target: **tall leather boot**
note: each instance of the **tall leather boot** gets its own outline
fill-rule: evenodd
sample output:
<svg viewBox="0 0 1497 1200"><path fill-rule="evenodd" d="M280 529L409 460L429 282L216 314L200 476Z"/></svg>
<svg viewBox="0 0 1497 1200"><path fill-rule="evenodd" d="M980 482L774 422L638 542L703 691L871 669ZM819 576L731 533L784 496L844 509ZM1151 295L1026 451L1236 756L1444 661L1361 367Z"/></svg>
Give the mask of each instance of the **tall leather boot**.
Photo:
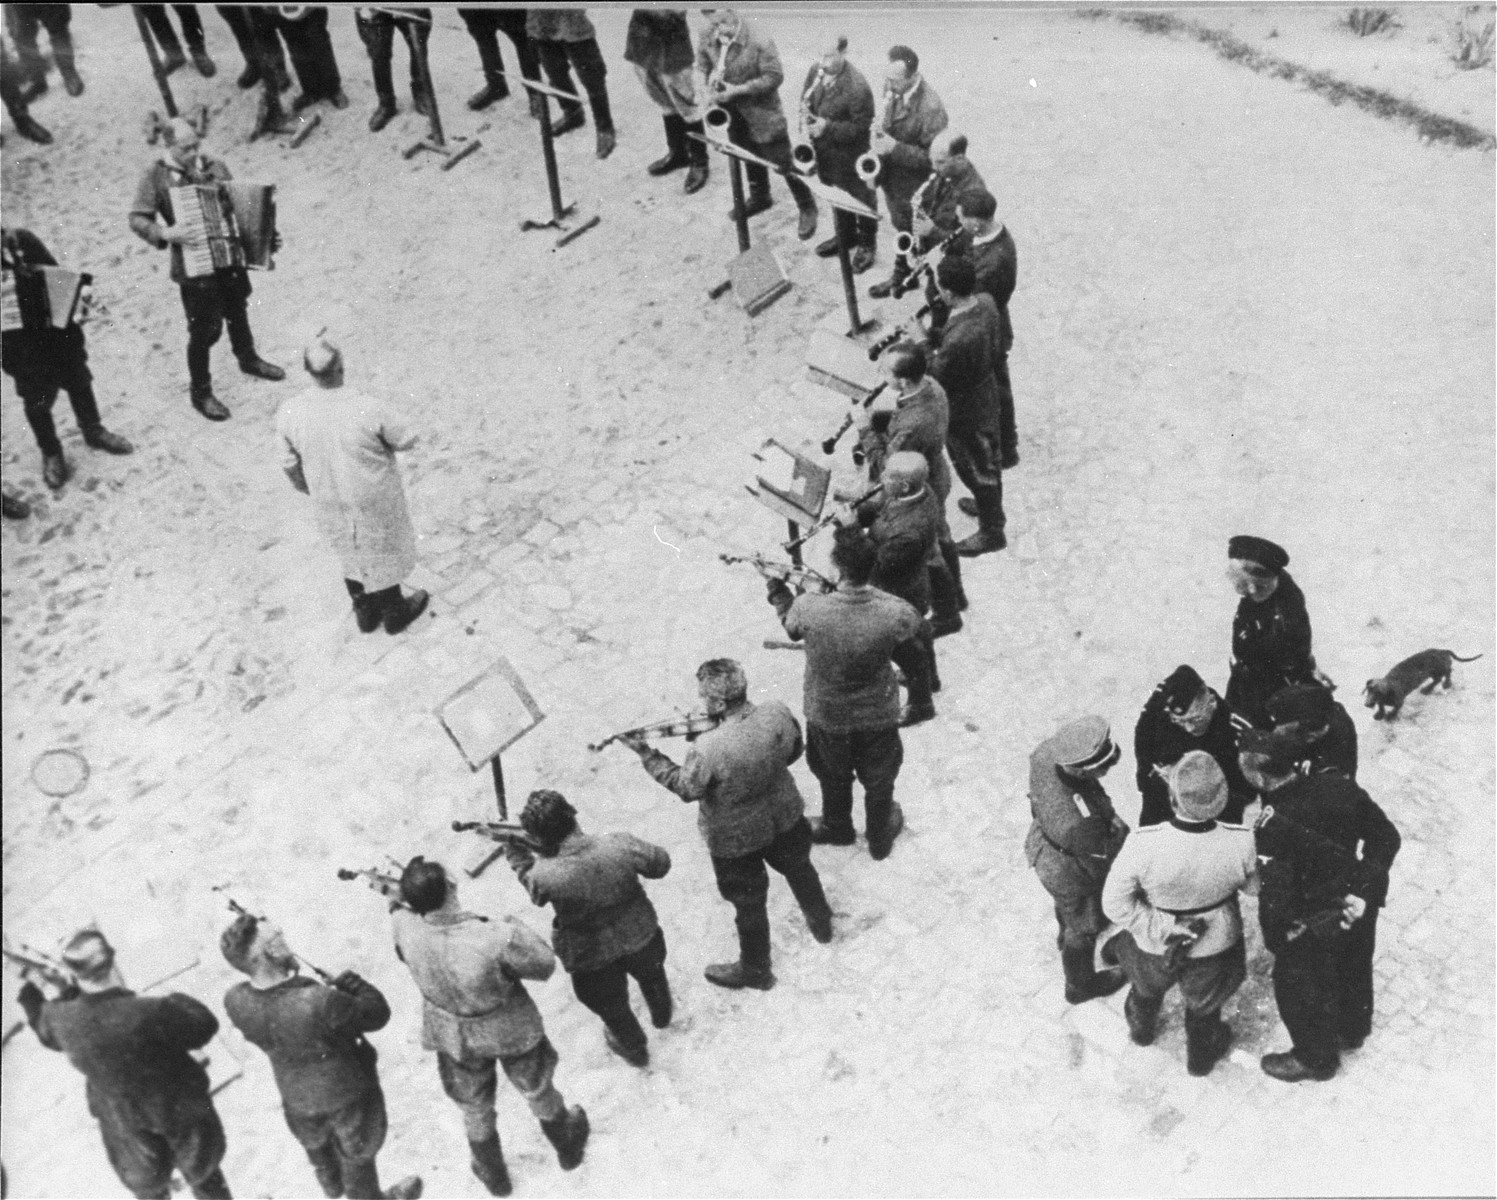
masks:
<svg viewBox="0 0 1497 1200"><path fill-rule="evenodd" d="M233 1200L231 1192L221 1167L204 1179L197 1183L191 1184L190 1189L196 1200Z"/></svg>
<svg viewBox="0 0 1497 1200"><path fill-rule="evenodd" d="M1004 527L1006 520L1003 510L1001 488L993 486L982 486L974 490L979 528L977 532L955 545L956 553L964 557L973 557L1007 548L1007 543Z"/></svg>
<svg viewBox="0 0 1497 1200"><path fill-rule="evenodd" d="M673 1016L673 999L668 979L662 967L658 974L652 974L638 981L651 1018L652 1025L658 1029L666 1028L670 1023Z"/></svg>
<svg viewBox="0 0 1497 1200"><path fill-rule="evenodd" d="M690 136L685 136L684 140L688 154L690 166L683 187L684 193L689 195L701 190L707 183L710 171L708 147ZM683 135L693 134L704 135L704 127L701 121L683 124Z"/></svg>
<svg viewBox="0 0 1497 1200"><path fill-rule="evenodd" d="M767 991L775 985L776 980L771 969L770 935L767 923L761 927L739 928L740 959L736 962L709 965L704 972L705 978L715 985L733 990L748 988Z"/></svg>
<svg viewBox="0 0 1497 1200"><path fill-rule="evenodd" d="M954 584L957 611L966 611L968 607L968 600L964 590L961 569L961 558L956 552L954 540L938 541L938 549Z"/></svg>
<svg viewBox="0 0 1497 1200"><path fill-rule="evenodd" d="M659 177L685 167L689 164L690 160L686 147L686 122L677 114L673 112L664 115L663 120L667 145L667 155L648 164L646 171L651 177Z"/></svg>
<svg viewBox="0 0 1497 1200"><path fill-rule="evenodd" d="M512 1185L502 1151L500 1139L497 1132L480 1142L470 1141L471 1170L493 1196L505 1197L512 1193Z"/></svg>
<svg viewBox="0 0 1497 1200"><path fill-rule="evenodd" d="M1187 1011L1185 1018L1187 1041L1187 1072L1193 1076L1204 1076L1210 1073L1214 1066L1230 1047L1232 1036L1230 1027L1220 1018L1219 1013L1206 1014L1195 1014Z"/></svg>
<svg viewBox="0 0 1497 1200"><path fill-rule="evenodd" d="M954 634L962 629L963 623L958 602L958 589L949 569L944 563L930 565L928 571L932 605L932 614L929 621L933 637L938 638Z"/></svg>
<svg viewBox="0 0 1497 1200"><path fill-rule="evenodd" d="M53 58L68 94L74 98L80 95L84 92L84 83L76 69L74 48L70 37L52 35Z"/></svg>
<svg viewBox="0 0 1497 1200"><path fill-rule="evenodd" d="M318 1183L326 1197L337 1198L344 1196L344 1187L340 1159L336 1149L332 1144L328 1143L308 1153Z"/></svg>
<svg viewBox="0 0 1497 1200"><path fill-rule="evenodd" d="M1092 960L1092 947L1062 948L1061 954L1065 983L1065 998L1068 1003L1075 1004L1110 995L1120 989L1127 981L1121 970L1099 973L1094 970Z"/></svg>
<svg viewBox="0 0 1497 1200"><path fill-rule="evenodd" d="M581 1106L573 1106L560 1117L540 1123L543 1132L556 1150L559 1164L564 1171L573 1170L583 1161L586 1143L590 1132L590 1127L586 1112Z"/></svg>

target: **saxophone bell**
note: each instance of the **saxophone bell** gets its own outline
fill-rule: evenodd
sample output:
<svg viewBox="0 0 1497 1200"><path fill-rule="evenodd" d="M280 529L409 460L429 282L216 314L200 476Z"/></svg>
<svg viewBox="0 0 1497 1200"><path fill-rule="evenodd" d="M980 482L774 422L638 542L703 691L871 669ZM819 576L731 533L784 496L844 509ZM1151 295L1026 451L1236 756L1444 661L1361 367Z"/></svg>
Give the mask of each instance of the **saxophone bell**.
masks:
<svg viewBox="0 0 1497 1200"><path fill-rule="evenodd" d="M812 143L807 139L795 141L792 147L791 155L793 166L803 174L808 175L815 175L818 167L816 151Z"/></svg>
<svg viewBox="0 0 1497 1200"><path fill-rule="evenodd" d="M720 105L713 104L708 107L704 115L704 129L708 136L721 141L727 139L730 122L730 115L727 109Z"/></svg>
<svg viewBox="0 0 1497 1200"><path fill-rule="evenodd" d="M856 172L865 185L872 186L877 180L882 170L882 160L870 151L859 157L856 163Z"/></svg>
<svg viewBox="0 0 1497 1200"><path fill-rule="evenodd" d="M895 237L894 248L896 254L907 258L911 255L915 247L915 240L910 232L899 232Z"/></svg>

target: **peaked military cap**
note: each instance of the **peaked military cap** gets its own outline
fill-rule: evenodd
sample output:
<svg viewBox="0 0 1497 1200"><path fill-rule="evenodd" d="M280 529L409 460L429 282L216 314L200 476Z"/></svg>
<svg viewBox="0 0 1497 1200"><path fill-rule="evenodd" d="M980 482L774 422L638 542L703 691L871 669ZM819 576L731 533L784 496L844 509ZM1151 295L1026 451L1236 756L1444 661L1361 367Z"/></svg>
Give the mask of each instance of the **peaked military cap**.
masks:
<svg viewBox="0 0 1497 1200"><path fill-rule="evenodd" d="M1181 714L1187 711L1205 686L1204 682L1194 668L1182 663L1158 686L1165 707L1176 714Z"/></svg>
<svg viewBox="0 0 1497 1200"><path fill-rule="evenodd" d="M1056 764L1067 771L1079 771L1097 768L1118 753L1110 735L1109 723L1102 716L1087 716L1068 723L1056 733L1053 744Z"/></svg>
<svg viewBox="0 0 1497 1200"><path fill-rule="evenodd" d="M1275 725L1284 725L1297 722L1305 728L1318 729L1328 724L1332 715L1334 702L1330 691L1316 684L1294 684L1279 690L1268 701L1268 713Z"/></svg>
<svg viewBox="0 0 1497 1200"><path fill-rule="evenodd" d="M1230 539L1228 549L1229 558L1241 560L1255 564L1270 572L1276 573L1283 570L1288 564L1290 560L1288 553L1281 547L1266 539L1250 535L1237 535Z"/></svg>

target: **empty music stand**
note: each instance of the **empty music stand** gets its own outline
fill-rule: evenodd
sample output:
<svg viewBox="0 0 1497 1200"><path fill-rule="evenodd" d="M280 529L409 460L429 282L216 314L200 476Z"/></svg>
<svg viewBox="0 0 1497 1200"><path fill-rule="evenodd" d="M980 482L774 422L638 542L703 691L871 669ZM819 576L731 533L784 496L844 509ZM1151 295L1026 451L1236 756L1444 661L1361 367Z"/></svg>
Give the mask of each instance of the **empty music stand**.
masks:
<svg viewBox="0 0 1497 1200"><path fill-rule="evenodd" d="M449 170L481 146L479 139L464 140L464 144L455 150L447 145L442 128L436 96L432 86L426 50L419 37L411 37L409 45L417 70L419 81L430 108L428 136L415 142L403 152L403 158L409 160L424 149L445 157L441 169Z"/></svg>
<svg viewBox="0 0 1497 1200"><path fill-rule="evenodd" d="M820 518L831 482L831 472L809 458L773 439L768 439L753 456L757 464L754 483L745 485L751 495L772 511L786 518L790 542L795 543L800 536L800 523L813 524ZM797 566L804 565L799 544L790 548L791 559Z"/></svg>
<svg viewBox="0 0 1497 1200"><path fill-rule="evenodd" d="M520 223L521 232L551 228L562 232L556 243L558 248L566 245L600 223L601 217L596 214L570 225L564 219L576 212L577 202L563 205L550 118L549 97L580 102L581 98L572 93L564 92L520 75L520 81L527 89L541 97L541 111L539 117L544 162L552 212L551 218L546 220L525 219Z"/></svg>
<svg viewBox="0 0 1497 1200"><path fill-rule="evenodd" d="M740 253L728 267L729 278L708 290L709 299L717 299L731 288L750 317L757 315L790 290L792 286L773 252L766 247L754 248L751 244L745 206L741 163L747 162L762 166L777 173L782 173L776 165L723 139L693 133L688 135L728 157L734 206L733 213Z"/></svg>
<svg viewBox="0 0 1497 1200"><path fill-rule="evenodd" d="M434 713L472 771L478 772L487 762L490 766L500 820L509 820L500 754L538 725L544 715L507 659L499 658L488 668L461 686L437 707ZM502 851L502 846L467 871L470 877L477 877Z"/></svg>

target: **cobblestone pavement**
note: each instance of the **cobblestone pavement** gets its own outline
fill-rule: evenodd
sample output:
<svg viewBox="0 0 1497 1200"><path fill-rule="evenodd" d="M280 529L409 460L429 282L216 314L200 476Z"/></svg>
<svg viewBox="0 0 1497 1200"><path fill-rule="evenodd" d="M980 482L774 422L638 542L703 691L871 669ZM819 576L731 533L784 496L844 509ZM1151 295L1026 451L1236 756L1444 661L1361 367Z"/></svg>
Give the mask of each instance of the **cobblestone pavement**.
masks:
<svg viewBox="0 0 1497 1200"><path fill-rule="evenodd" d="M1493 1191L1493 197L1491 156L1421 146L1404 130L1235 69L1204 50L1050 10L922 13L867 12L848 23L858 64L894 41L915 41L1021 247L1013 359L1024 464L1008 478L1011 550L970 565L968 629L941 643L940 720L910 732L899 792L910 826L885 864L855 849L817 851L841 933L830 949L814 944L779 884L770 892L779 987L743 997L709 988L701 968L732 953L733 932L692 817L621 752L587 753L585 742L691 704L695 663L721 653L744 660L754 694L800 703L800 660L759 647L779 632L756 577L716 563L720 549L770 548L781 527L739 486L762 439L820 441L845 403L804 380L809 330L841 312L836 271L797 242L785 192L755 230L779 255L796 288L757 319L703 296L734 252L724 172L693 199L642 172L660 150L660 123L620 60L626 12L596 13L621 130L618 152L599 165L585 133L558 144L565 188L604 222L565 250L515 224L544 207L534 129L513 100L476 119L460 106L477 73L465 34L439 29L432 50L447 125L484 146L452 172L398 154L421 130L408 113L378 137L363 130L373 91L349 17L333 16L350 97L300 151L244 143L251 115L226 29L209 15L219 80L173 77L183 97L218 107L211 139L241 178L277 182L285 249L274 274L256 275L252 317L266 357L293 367L305 334L326 318L342 333L352 385L404 404L422 439L404 463L433 615L400 639L356 633L334 564L275 461L272 412L294 386L245 381L215 357L232 422L209 426L186 405L181 313L162 257L128 235L123 213L145 157L135 120L154 100L126 14L86 8L76 20L88 94L38 105L56 147L5 146L5 210L98 277L116 322L89 339L105 418L141 448L128 460L91 455L58 408L78 478L52 499L8 381L3 416L5 478L39 504L3 532L5 926L42 943L95 915L137 983L200 959L176 984L216 1006L231 977L216 951L221 881L264 903L313 962L361 970L391 996L396 1016L377 1040L392 1119L385 1174L424 1173L428 1195L477 1196L458 1121L419 1045L419 1010L373 894L335 881L334 868L424 852L477 858L446 826L493 809L487 778L468 774L430 710L500 654L516 664L548 718L504 759L512 797L544 784L571 796L589 829L627 828L672 850L674 871L651 889L667 934L680 1014L641 1073L615 1061L562 978L534 989L562 1058L558 1083L593 1116L587 1163L564 1177L517 1097L500 1098L500 1125L520 1194L1451 1193ZM1048 900L1022 859L1027 752L1068 715L1105 712L1124 741L1152 684L1183 660L1223 687L1233 598L1223 576L1226 537L1249 530L1284 542L1310 605L1318 657L1352 707L1362 680L1426 645L1487 655L1386 726L1356 706L1365 784L1405 835L1380 936L1375 1033L1331 1083L1286 1087L1260 1074L1257 1056L1285 1046L1252 916L1249 979L1229 1008L1237 1048L1207 1080L1187 1077L1178 1004L1149 1050L1128 1043L1120 1000L1064 1005ZM15 1195L118 1195L72 1070L23 1033L4 1052L4 1160ZM264 1060L246 1053L245 1075L219 1096L239 1195L306 1195L313 1179L282 1121ZM92 766L83 792L49 801L28 775L38 753L74 746ZM773 29L796 82L835 17L783 13ZM474 883L474 906L530 911L502 868ZM1137 813L1127 755L1110 789L1126 815Z"/></svg>

